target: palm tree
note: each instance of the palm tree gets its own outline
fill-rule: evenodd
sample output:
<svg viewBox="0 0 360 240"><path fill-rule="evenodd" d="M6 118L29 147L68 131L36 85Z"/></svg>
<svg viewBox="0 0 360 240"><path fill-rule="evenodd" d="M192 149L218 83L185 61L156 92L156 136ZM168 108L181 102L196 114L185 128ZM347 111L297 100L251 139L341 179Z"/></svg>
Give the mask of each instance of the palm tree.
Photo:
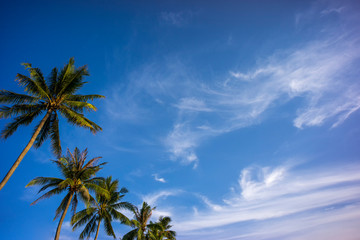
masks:
<svg viewBox="0 0 360 240"><path fill-rule="evenodd" d="M152 212L156 207L152 208L145 202L143 202L142 209L141 207L140 212L137 207L133 207L134 218L135 219L131 220L129 225L135 228L123 236L122 240L135 240L133 239L141 240L145 240L147 237L147 231L149 227L148 222L152 214Z"/></svg>
<svg viewBox="0 0 360 240"><path fill-rule="evenodd" d="M173 226L168 224L171 222L171 218L169 217L162 217L161 215L158 222L154 223L150 221L148 234L148 238L151 240L176 240L176 232L169 229Z"/></svg>
<svg viewBox="0 0 360 240"><path fill-rule="evenodd" d="M90 129L94 134L102 128L82 115L85 110L96 110L96 107L87 102L104 96L98 95L80 95L75 93L86 83L83 76L89 76L86 65L75 69L73 57L59 72L57 68L53 68L49 77L45 80L44 76L39 68L34 68L28 63L23 64L30 73L30 77L21 74L17 74L17 80L20 85L24 87L27 94L20 94L5 90L0 90L0 104L12 104L12 106L0 106L0 118L6 118L15 117L12 122L8 123L1 133L1 137L5 139L12 135L20 125L28 125L37 117L44 113L45 114L40 122L35 128L30 140L10 169L0 184L0 190L3 188L33 144L36 148L40 147L45 140L50 137L53 151L59 158L61 154L61 147L59 133L59 128L58 111L71 124Z"/></svg>
<svg viewBox="0 0 360 240"><path fill-rule="evenodd" d="M101 168L105 163L99 164L97 166L97 160L102 157L97 157L86 162L88 152L86 148L82 153L78 148L75 148L74 153L71 153L69 148L66 156L53 161L60 170L64 178L65 179L49 177L38 177L30 181L26 186L27 187L35 185L41 185L42 187L39 191L39 193L44 191L49 188L51 188L51 190L47 192L31 204L32 206L40 200L48 198L52 196L63 192L67 192L66 196L63 199L56 211L54 221L61 213L61 217L56 231L55 240L59 239L62 224L70 204L72 204L72 210L74 215L75 213L79 198L88 205L91 198L88 190L93 190L99 194L103 194L108 197L108 192L99 186L98 183L104 178L93 177Z"/></svg>
<svg viewBox="0 0 360 240"><path fill-rule="evenodd" d="M101 222L103 221L105 228L106 234L115 238L116 236L112 226L111 222L115 219L119 220L124 223L129 223L130 220L124 215L117 210L123 209L132 210L133 208L132 204L125 202L120 202L125 195L128 191L125 187L118 191L118 180L112 181L112 177L110 176L103 181L99 182L99 186L104 189L108 191L110 198L104 197L106 196L100 194L96 194L96 198L92 202L92 206L85 209L77 213L72 217L71 222L73 225L73 230L80 227L86 223L87 223L84 229L81 233L79 239L89 238L91 234L95 232L96 228L95 240L98 238L99 231Z"/></svg>

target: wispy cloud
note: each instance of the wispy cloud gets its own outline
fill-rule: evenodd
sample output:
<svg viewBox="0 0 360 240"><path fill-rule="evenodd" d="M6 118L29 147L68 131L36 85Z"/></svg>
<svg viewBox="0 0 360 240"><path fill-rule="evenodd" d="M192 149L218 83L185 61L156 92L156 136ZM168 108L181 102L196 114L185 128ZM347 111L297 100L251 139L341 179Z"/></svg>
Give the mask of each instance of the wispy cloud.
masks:
<svg viewBox="0 0 360 240"><path fill-rule="evenodd" d="M299 129L327 124L330 127L337 127L360 108L360 86L358 82L359 71L358 64L360 56L360 32L358 24L359 18L350 8L339 4L321 4L302 14L304 18L310 19L325 30L316 32L312 38L301 41L286 49L278 49L271 55L258 60L257 64L245 70L232 68L214 78L202 79L196 69L189 66L177 55L160 60L155 58L151 63L146 64L129 75L128 84L115 87L108 101L108 109L109 119L120 120L143 124L159 120L171 124L163 125L167 132L163 134L163 139L157 139L157 144L163 144L170 155L170 159L197 167L200 161L196 150L207 139L265 121L265 114L270 109L275 109L293 101L297 102L293 108L288 108L288 115L293 117L293 126ZM177 14L164 14L164 19L176 19ZM333 14L339 15L328 22L322 21ZM322 11L324 16L319 17ZM333 24L335 20L339 24Z"/></svg>
<svg viewBox="0 0 360 240"><path fill-rule="evenodd" d="M239 180L238 191L233 193L232 197L226 198L222 204L213 204L204 196L205 206L214 206L201 211L197 210L193 216L180 215L175 225L179 234L186 240L199 234L204 237L210 228L218 233L210 233L207 239L218 239L221 235L221 239L271 239L275 238L300 239L299 232L309 239L314 239L314 235L321 239L325 239L329 235L325 230L322 234L321 229L325 229L325 226L334 225L339 226L333 231L334 235L328 239L338 239L334 236L350 236L341 239L353 239L350 233L359 232L355 224L347 224L360 218L360 188L359 184L360 180L358 173L360 165L342 166L341 171L338 167L304 170L299 166L282 165L277 167L247 168L242 171Z"/></svg>
<svg viewBox="0 0 360 240"><path fill-rule="evenodd" d="M196 154L196 149L205 139L258 123L262 120L263 113L271 108L275 108L294 99L301 99L301 103L297 109L293 110L296 115L292 124L297 128L320 126L329 122L331 127L336 127L346 120L351 114L360 108L360 92L358 62L360 58L360 37L358 25L348 24L348 28L332 27L324 26L327 30L317 35L311 40L288 49L278 50L273 55L258 61L258 64L248 71L237 71L233 69L220 81L195 82L189 97L179 99L175 105L178 109L178 118L175 122L173 128L168 135L165 142L173 157L179 159L184 163L198 163L199 159ZM345 7L316 9L306 13L307 18L313 17L320 11L334 12L338 14L345 14ZM347 22L349 18L352 23L360 18L346 12L351 17L343 17L341 21Z"/></svg>
<svg viewBox="0 0 360 240"><path fill-rule="evenodd" d="M158 174L154 174L152 175L154 178L154 180L159 182L166 183L166 180L163 178L158 176Z"/></svg>
<svg viewBox="0 0 360 240"><path fill-rule="evenodd" d="M147 202L148 204L152 206L157 204L157 203L160 199L164 199L170 196L175 196L181 193L183 191L179 190L165 190L163 191L162 191L145 195L142 197L143 201Z"/></svg>

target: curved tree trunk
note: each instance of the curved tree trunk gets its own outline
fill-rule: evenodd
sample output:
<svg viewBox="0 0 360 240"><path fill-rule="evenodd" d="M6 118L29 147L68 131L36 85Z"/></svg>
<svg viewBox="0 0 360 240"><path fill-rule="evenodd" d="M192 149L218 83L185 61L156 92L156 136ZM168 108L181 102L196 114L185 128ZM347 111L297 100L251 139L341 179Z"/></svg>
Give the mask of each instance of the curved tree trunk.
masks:
<svg viewBox="0 0 360 240"><path fill-rule="evenodd" d="M60 219L56 232L55 238L53 239L58 240L59 240L60 233L62 224L63 222L68 209L74 194L75 193L71 193L71 196L70 196L65 209Z"/></svg>
<svg viewBox="0 0 360 240"><path fill-rule="evenodd" d="M41 121L38 127L31 138L29 142L23 150L15 162L6 175L0 184L0 190L3 188L13 174L16 169L28 151L29 151L43 126L50 115L52 111L53 110L48 110L46 114L42 120Z"/></svg>
<svg viewBox="0 0 360 240"><path fill-rule="evenodd" d="M97 228L96 235L94 240L97 240L100 227L101 219L99 216L99 220Z"/></svg>

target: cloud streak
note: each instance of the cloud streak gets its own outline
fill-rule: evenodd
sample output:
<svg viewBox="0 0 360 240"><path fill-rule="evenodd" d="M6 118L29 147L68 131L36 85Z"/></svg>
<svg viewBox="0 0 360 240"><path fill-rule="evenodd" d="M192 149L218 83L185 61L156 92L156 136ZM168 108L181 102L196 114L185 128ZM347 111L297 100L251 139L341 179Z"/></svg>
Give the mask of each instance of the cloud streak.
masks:
<svg viewBox="0 0 360 240"><path fill-rule="evenodd" d="M325 236L330 236L327 231L320 232L328 226L337 226L333 232L333 236L327 239L339 239L334 236L348 236L340 239L351 239L351 233L358 232L356 224L347 225L355 220L359 223L360 209L360 178L358 174L360 165L342 166L341 170L335 167L326 169L300 170L302 168L283 165L273 168L247 168L242 171L238 183L239 190L233 193L233 197L225 198L222 204L211 204L212 208L200 211L191 216L182 216L183 220L177 220L175 225L182 239L190 239L199 234L203 237L207 236L206 231L210 229L209 239L271 239L275 238L302 239L298 236L307 236L307 239L313 239L315 235L320 239L326 239ZM210 201L204 197L206 206ZM339 226L345 226L346 231Z"/></svg>

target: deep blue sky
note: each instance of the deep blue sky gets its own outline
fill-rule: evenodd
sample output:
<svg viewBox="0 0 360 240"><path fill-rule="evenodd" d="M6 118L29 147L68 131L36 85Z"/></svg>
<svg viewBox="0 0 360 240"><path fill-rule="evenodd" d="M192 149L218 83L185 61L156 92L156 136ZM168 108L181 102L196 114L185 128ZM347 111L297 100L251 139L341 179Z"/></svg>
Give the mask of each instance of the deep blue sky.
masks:
<svg viewBox="0 0 360 240"><path fill-rule="evenodd" d="M63 149L88 148L91 157L102 156L107 163L100 176L111 175L130 191L126 199L139 206L144 200L157 207L154 220L161 215L171 215L179 240L244 239L356 239L360 234L360 174L359 144L360 96L360 21L359 17L360 5L357 1L152 1L2 1L0 8L0 64L2 68L1 89L23 92L14 80L17 73L27 73L20 64L27 61L48 74L53 67L61 67L73 56L77 66L88 65L91 74L87 79L89 83L80 91L85 94L97 93L105 95L107 99L94 102L99 111L86 115L104 128L95 136L84 129L75 128L62 121L60 128ZM3 239L53 239L58 220L52 221L62 195L43 201L34 206L29 205L37 197L35 188L25 189L25 185L36 176L58 176L59 172L50 161L53 157L47 141L40 149L30 151L0 195L0 234ZM0 143L0 175L4 175L30 138L35 123L29 127L20 128L12 137ZM77 239L79 233L71 231L68 215L60 239ZM115 223L116 232L120 237L130 229ZM99 239L111 239L102 232ZM1 129L9 121L0 120Z"/></svg>

